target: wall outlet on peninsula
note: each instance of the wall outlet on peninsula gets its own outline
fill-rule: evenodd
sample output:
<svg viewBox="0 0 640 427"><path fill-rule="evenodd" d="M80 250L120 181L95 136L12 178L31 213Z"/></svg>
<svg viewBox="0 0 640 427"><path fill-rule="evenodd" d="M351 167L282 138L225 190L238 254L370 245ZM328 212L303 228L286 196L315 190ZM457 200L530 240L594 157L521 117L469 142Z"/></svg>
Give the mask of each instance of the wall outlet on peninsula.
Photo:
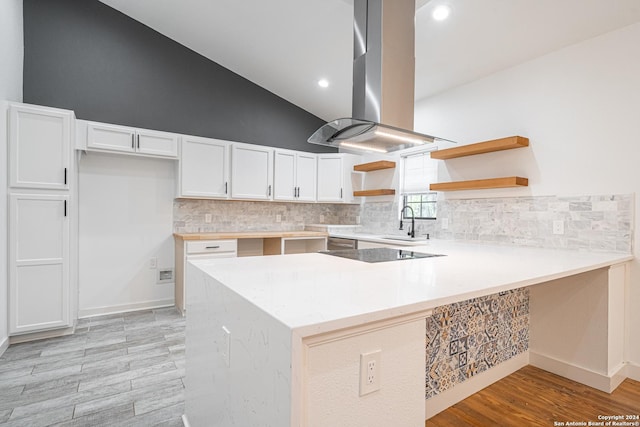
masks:
<svg viewBox="0 0 640 427"><path fill-rule="evenodd" d="M380 370L381 350L377 350L369 353L362 353L360 356L360 380L359 395L362 396L371 393L380 389Z"/></svg>

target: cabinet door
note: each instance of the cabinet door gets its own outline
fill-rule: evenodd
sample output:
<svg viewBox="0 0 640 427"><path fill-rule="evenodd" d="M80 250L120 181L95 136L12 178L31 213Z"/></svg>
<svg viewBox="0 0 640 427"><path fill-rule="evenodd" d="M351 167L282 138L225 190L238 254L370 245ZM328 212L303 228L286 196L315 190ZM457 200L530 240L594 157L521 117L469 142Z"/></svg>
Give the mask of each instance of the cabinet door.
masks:
<svg viewBox="0 0 640 427"><path fill-rule="evenodd" d="M294 151L284 150L275 150L274 175L274 200L296 200L296 154Z"/></svg>
<svg viewBox="0 0 640 427"><path fill-rule="evenodd" d="M179 197L203 197L228 198L229 164L229 142L213 139L184 136L181 142L180 171L180 192Z"/></svg>
<svg viewBox="0 0 640 427"><path fill-rule="evenodd" d="M232 166L231 193L233 198L265 200L272 200L273 174L273 148L247 144L235 143L232 146Z"/></svg>
<svg viewBox="0 0 640 427"><path fill-rule="evenodd" d="M297 158L296 172L297 194L297 200L304 201L316 201L317 163L317 155L306 153L298 153Z"/></svg>
<svg viewBox="0 0 640 427"><path fill-rule="evenodd" d="M71 159L71 128L73 117L73 112L26 105L12 104L9 113L9 186L16 188L61 189L68 189L68 176Z"/></svg>
<svg viewBox="0 0 640 427"><path fill-rule="evenodd" d="M317 199L318 201L335 202L341 202L343 199L343 158L339 155L319 155L318 158Z"/></svg>
<svg viewBox="0 0 640 427"><path fill-rule="evenodd" d="M105 124L89 122L87 125L87 147L96 149L135 153L135 129L127 127Z"/></svg>
<svg viewBox="0 0 640 427"><path fill-rule="evenodd" d="M164 132L138 129L136 136L136 153L145 154L157 156L177 158L178 146L178 138L176 134Z"/></svg>
<svg viewBox="0 0 640 427"><path fill-rule="evenodd" d="M11 194L9 216L9 323L10 333L15 334L71 326L69 310L69 239L68 196L63 195L21 194Z"/></svg>

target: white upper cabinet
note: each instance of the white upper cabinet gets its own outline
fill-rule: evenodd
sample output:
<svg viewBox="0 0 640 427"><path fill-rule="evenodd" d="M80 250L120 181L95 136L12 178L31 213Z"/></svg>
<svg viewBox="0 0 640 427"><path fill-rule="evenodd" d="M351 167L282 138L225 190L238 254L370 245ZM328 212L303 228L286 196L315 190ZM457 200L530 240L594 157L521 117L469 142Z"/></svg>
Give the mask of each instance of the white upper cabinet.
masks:
<svg viewBox="0 0 640 427"><path fill-rule="evenodd" d="M274 200L301 201L316 201L316 155L311 153L297 152L298 151L275 149L275 156L274 179Z"/></svg>
<svg viewBox="0 0 640 427"><path fill-rule="evenodd" d="M317 154L317 198L318 202L339 202L348 203L353 202L352 186L351 181L351 170L355 162L356 156L348 154L337 153L335 154Z"/></svg>
<svg viewBox="0 0 640 427"><path fill-rule="evenodd" d="M139 154L160 157L177 158L178 154L178 135L172 133L127 127L123 126L92 122L86 122L87 132L86 148L96 150Z"/></svg>
<svg viewBox="0 0 640 427"><path fill-rule="evenodd" d="M296 153L293 151L276 149L274 154L275 158L274 167L274 200L295 200L297 191L296 184Z"/></svg>
<svg viewBox="0 0 640 427"><path fill-rule="evenodd" d="M181 150L179 166L179 186L178 197L229 198L229 155L231 142L207 138L184 136L181 139Z"/></svg>
<svg viewBox="0 0 640 427"><path fill-rule="evenodd" d="M273 200L273 157L274 149L269 147L249 144L237 143L233 143L231 150L231 194L233 198L244 199L269 200Z"/></svg>
<svg viewBox="0 0 640 427"><path fill-rule="evenodd" d="M135 129L121 126L95 123L91 122L87 124L87 148L101 149L103 150L129 152L131 153L135 152Z"/></svg>
<svg viewBox="0 0 640 427"><path fill-rule="evenodd" d="M70 111L22 104L11 104L9 110L9 186L13 188L27 188L61 190L69 189L70 169L72 154L72 127L74 120L74 113Z"/></svg>
<svg viewBox="0 0 640 427"><path fill-rule="evenodd" d="M12 194L9 200L9 329L10 335L71 326L69 303L70 295L70 259L69 255L70 235L68 195L62 194Z"/></svg>
<svg viewBox="0 0 640 427"><path fill-rule="evenodd" d="M302 201L316 201L317 181L317 156L314 154L300 152L297 156L297 168L296 172L297 190L297 200Z"/></svg>

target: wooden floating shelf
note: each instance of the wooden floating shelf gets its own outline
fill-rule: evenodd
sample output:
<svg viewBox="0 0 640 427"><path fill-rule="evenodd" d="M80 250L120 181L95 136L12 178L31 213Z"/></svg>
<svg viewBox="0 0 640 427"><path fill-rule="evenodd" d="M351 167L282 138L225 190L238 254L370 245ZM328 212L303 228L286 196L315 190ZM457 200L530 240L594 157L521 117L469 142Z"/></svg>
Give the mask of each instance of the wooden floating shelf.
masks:
<svg viewBox="0 0 640 427"><path fill-rule="evenodd" d="M505 138L493 140L446 149L434 151L430 154L431 158L444 160L480 154L511 149L520 148L529 146L529 138L518 136L513 136Z"/></svg>
<svg viewBox="0 0 640 427"><path fill-rule="evenodd" d="M528 179L520 177L505 177L499 178L474 180L438 183L430 184L430 190L435 191L445 191L468 190L485 189L504 188L528 186Z"/></svg>
<svg viewBox="0 0 640 427"><path fill-rule="evenodd" d="M354 165L354 171L367 172L386 169L391 169L396 167L396 163L392 161L386 161L377 161L369 163Z"/></svg>
<svg viewBox="0 0 640 427"><path fill-rule="evenodd" d="M395 189L377 189L373 190L370 190L354 191L353 194L356 197L371 196L374 196L395 195Z"/></svg>

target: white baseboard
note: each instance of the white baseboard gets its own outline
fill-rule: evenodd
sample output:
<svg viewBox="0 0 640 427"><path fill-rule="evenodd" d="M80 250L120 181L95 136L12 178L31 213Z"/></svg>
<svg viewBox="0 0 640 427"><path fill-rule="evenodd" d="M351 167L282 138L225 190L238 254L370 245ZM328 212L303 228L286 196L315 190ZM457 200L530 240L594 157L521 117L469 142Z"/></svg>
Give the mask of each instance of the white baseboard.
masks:
<svg viewBox="0 0 640 427"><path fill-rule="evenodd" d="M2 356L9 346L9 337L4 337L3 341L0 344L0 357Z"/></svg>
<svg viewBox="0 0 640 427"><path fill-rule="evenodd" d="M96 308L80 309L78 312L78 318L85 318L110 314L115 314L141 310L168 307L174 305L174 299L166 299L164 300L157 300L131 304L126 304L114 306L94 307Z"/></svg>
<svg viewBox="0 0 640 427"><path fill-rule="evenodd" d="M22 334L9 337L9 345L44 339L59 337L73 334L75 329L74 327L67 327L69 328L56 329L39 332L29 333Z"/></svg>
<svg viewBox="0 0 640 427"><path fill-rule="evenodd" d="M190 427L190 425L187 418L186 414L183 414L181 418L184 427Z"/></svg>
<svg viewBox="0 0 640 427"><path fill-rule="evenodd" d="M626 371L627 377L636 381L640 381L640 365L630 362L628 362L626 369Z"/></svg>
<svg viewBox="0 0 640 427"><path fill-rule="evenodd" d="M475 393L509 375L529 364L529 352L524 352L490 369L470 378L454 387L443 392L425 401L425 416L427 420L442 411L465 399Z"/></svg>
<svg viewBox="0 0 640 427"><path fill-rule="evenodd" d="M562 361L530 351L529 357L531 365L599 390L610 393L622 383L627 376L629 371L629 365L623 364L618 367L613 375L609 376L581 367L572 365L566 362Z"/></svg>

